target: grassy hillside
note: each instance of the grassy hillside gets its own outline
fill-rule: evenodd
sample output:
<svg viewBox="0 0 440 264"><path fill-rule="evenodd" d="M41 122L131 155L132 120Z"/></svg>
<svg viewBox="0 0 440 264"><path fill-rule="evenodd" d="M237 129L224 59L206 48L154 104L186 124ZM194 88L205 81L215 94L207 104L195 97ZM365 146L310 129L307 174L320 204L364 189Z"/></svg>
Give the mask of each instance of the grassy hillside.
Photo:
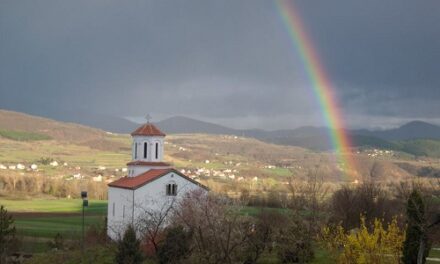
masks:
<svg viewBox="0 0 440 264"><path fill-rule="evenodd" d="M359 135L353 135L353 144L357 146L361 146L363 148L367 147L393 150L407 153L416 156L422 156L436 158L440 158L440 140L434 139L419 139L396 141L389 141L375 137Z"/></svg>
<svg viewBox="0 0 440 264"><path fill-rule="evenodd" d="M2 137L13 140L22 141L29 141L48 140L52 138L48 135L36 133L33 132L19 131L17 131L0 129L0 137Z"/></svg>
<svg viewBox="0 0 440 264"><path fill-rule="evenodd" d="M81 190L88 189L90 200L89 206L86 210L85 227L100 226L104 224L107 207L106 201L107 183L125 175L122 169L131 158L131 137L127 135L107 133L96 129L0 110L0 165L7 166L0 170L0 201L14 216L19 237L23 240L23 251L28 252L43 252L49 250L47 244L58 232L67 240L74 240L80 238L82 228L81 199L54 199L54 197L77 197ZM304 148L266 143L255 139L235 136L196 134L167 135L165 146L165 160L173 164L178 170L186 170L185 174L193 176L216 192L225 192L234 198L248 190L251 196L257 194L261 197L268 197L272 194L286 190L286 185L291 178L306 179L311 173L323 179L330 188L342 182L351 184L355 178L346 178L344 168L334 152L313 151ZM388 144L378 148L366 147L343 155L350 155L354 158L360 177L382 181L393 181L417 177L438 177L440 173L440 159L415 157L392 150ZM436 141L397 142L393 147L409 151L421 146L417 151L430 155L437 155L438 146ZM324 252L318 251L316 263L328 263L328 257ZM241 210L242 215L254 216L258 209L246 207ZM276 263L274 255L263 256L263 263ZM19 163L23 164L27 167L21 170L8 168ZM364 142L378 144L376 140L363 137ZM33 191L36 185L49 191ZM28 166L35 163L39 169L33 170ZM103 178L102 182L92 181L98 176ZM49 165L50 161L57 161L58 166ZM80 173L83 178L73 178ZM15 119L21 120L14 125Z"/></svg>
<svg viewBox="0 0 440 264"><path fill-rule="evenodd" d="M428 139L417 139L415 140L402 141L396 142L396 144L398 149L404 152L409 153L416 156L425 156L429 157L440 158L440 140Z"/></svg>
<svg viewBox="0 0 440 264"><path fill-rule="evenodd" d="M280 187L288 181L290 176L302 179L312 172L327 181L354 181L344 177L343 166L333 152L319 152L293 146L285 146L267 143L255 139L235 136L196 134L167 135L165 149L165 160L172 163L177 169L185 169L190 175L196 176L206 183L215 182L226 184L231 188L241 188L240 185L257 186L264 188ZM79 172L87 178L102 175L106 181L125 174L120 171L131 158L131 139L129 135L107 133L103 131L74 124L59 122L53 120L7 111L0 110L0 131L7 131L0 135L0 164L7 166L21 163L28 166L34 162L39 167L37 171L22 170L22 171L0 170L0 176L38 175L45 176L53 176L64 179L70 178ZM397 152L387 154L380 152L371 152L369 148L365 148L356 153L346 155L352 155L356 161L359 177L373 177L378 180L397 180L409 177L427 164L419 163L409 156L403 156ZM438 152L437 141L399 142L398 147L413 150L417 145L422 147L418 152L436 156ZM45 160L55 160L61 165L55 168L44 163ZM440 165L434 162L432 166L433 170L439 169ZM371 142L371 138L363 137L363 142ZM401 165L411 161L413 167ZM195 171L203 171L195 175ZM391 146L383 145L385 149ZM60 166L66 162L67 166ZM256 177L257 181L250 181Z"/></svg>
<svg viewBox="0 0 440 264"><path fill-rule="evenodd" d="M0 136L14 140L31 139L52 139L64 143L69 143L86 146L101 150L117 150L122 147L122 145L108 137L109 134L104 131L97 129L76 124L60 122L49 119L6 110L0 110L0 130L4 132Z"/></svg>

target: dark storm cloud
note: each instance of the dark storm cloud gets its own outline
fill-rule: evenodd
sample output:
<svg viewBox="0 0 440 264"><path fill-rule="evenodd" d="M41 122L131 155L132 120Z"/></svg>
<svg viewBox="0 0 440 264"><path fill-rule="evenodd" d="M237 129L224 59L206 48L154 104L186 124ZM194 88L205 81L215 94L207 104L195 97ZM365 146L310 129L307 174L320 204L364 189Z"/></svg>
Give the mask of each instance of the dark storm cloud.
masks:
<svg viewBox="0 0 440 264"><path fill-rule="evenodd" d="M161 116L188 115L239 126L256 126L289 127L304 124L322 124L318 107L297 54L292 46L273 1L205 1L11 1L0 1L0 107L51 116L57 111L87 111L124 116L140 116L147 112ZM357 125L356 120L364 120L381 125L389 120L424 119L440 119L440 26L440 5L438 1L351 1L347 0L331 1L295 1L311 37L334 83L350 124Z"/></svg>

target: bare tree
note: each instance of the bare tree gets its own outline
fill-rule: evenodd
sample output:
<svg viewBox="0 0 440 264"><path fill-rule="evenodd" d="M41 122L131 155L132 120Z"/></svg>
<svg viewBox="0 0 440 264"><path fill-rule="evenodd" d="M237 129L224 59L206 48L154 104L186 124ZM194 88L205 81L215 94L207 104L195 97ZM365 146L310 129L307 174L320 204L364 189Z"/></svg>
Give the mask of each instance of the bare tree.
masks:
<svg viewBox="0 0 440 264"><path fill-rule="evenodd" d="M246 221L242 221L243 217L239 215L238 205L233 203L230 199L206 194L196 191L188 194L181 202L176 212L176 221L182 225L193 233L193 252L191 259L192 263L233 263L243 257L243 246L251 226Z"/></svg>
<svg viewBox="0 0 440 264"><path fill-rule="evenodd" d="M262 209L256 216L251 228L246 237L245 248L245 264L253 264L257 262L263 253L267 250L271 251L273 248L274 241L276 241L282 229L286 228L289 221L286 215L284 215L276 211Z"/></svg>
<svg viewBox="0 0 440 264"><path fill-rule="evenodd" d="M319 166L316 166L314 171L309 172L305 181L295 181L291 176L289 180L288 189L291 194L291 208L297 211L301 210L307 212L307 219L308 226L307 230L310 235L316 234L319 230L320 214L323 210L329 191L329 187L324 182L323 178L318 175L319 170Z"/></svg>
<svg viewBox="0 0 440 264"><path fill-rule="evenodd" d="M160 203L153 200L143 203L136 203L135 205L137 209L140 213L135 220L135 225L136 229L143 237L146 243L152 245L155 253L157 252L158 248L158 244L165 229L170 223L171 219L170 217L173 211L176 201L176 197L171 197L167 200L161 201Z"/></svg>

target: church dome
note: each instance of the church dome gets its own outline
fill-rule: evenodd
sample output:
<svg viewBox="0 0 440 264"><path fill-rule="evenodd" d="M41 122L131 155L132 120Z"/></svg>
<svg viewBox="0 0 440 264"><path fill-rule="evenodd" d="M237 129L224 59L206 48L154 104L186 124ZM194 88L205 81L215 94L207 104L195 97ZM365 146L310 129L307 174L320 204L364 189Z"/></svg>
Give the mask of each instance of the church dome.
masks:
<svg viewBox="0 0 440 264"><path fill-rule="evenodd" d="M155 126L154 125L150 123L147 123L143 125L135 130L135 131L130 134L133 136L161 136L165 137L166 135Z"/></svg>

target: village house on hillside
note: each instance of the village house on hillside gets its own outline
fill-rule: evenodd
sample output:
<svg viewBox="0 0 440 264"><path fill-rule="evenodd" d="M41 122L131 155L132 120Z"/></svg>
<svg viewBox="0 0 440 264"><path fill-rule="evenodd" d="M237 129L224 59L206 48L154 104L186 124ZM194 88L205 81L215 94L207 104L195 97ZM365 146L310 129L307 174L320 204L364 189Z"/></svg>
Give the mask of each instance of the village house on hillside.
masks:
<svg viewBox="0 0 440 264"><path fill-rule="evenodd" d="M204 186L171 167L170 164L163 162L164 152L164 142L165 134L152 124L148 122L137 129L131 134L133 139L132 150L132 161L127 164L128 168L128 175L108 184L108 225L107 232L110 238L115 240L120 238L128 225L132 225L136 227L136 224L146 216L145 211L152 212L156 210L161 210L166 206L173 204L183 197L187 192L199 190L206 192L208 189Z"/></svg>

